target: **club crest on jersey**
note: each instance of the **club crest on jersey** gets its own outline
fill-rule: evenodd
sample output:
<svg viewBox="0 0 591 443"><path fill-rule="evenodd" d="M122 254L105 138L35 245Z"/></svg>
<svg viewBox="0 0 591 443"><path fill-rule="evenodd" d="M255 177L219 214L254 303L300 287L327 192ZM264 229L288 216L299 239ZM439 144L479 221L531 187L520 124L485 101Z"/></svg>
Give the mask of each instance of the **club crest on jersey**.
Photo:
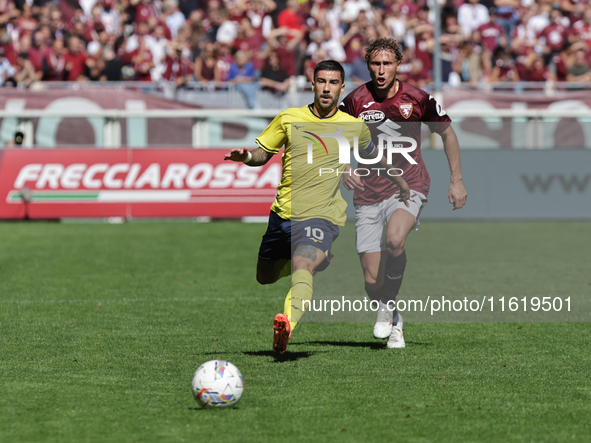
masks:
<svg viewBox="0 0 591 443"><path fill-rule="evenodd" d="M407 119L412 115L413 109L413 104L411 103L402 103L399 105L399 109L402 116L406 119Z"/></svg>

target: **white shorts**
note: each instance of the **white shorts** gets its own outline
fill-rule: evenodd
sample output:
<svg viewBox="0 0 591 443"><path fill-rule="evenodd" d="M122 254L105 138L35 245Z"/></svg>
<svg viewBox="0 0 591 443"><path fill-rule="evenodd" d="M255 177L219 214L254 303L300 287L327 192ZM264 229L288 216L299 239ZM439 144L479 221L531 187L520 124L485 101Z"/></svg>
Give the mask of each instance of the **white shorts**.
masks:
<svg viewBox="0 0 591 443"><path fill-rule="evenodd" d="M421 193L411 190L411 197L408 201L408 207L394 196L373 205L356 205L356 245L357 253L379 252L386 249L386 242L387 226L392 213L397 209L403 209L411 213L415 219L414 229L418 231L420 211L427 201L426 197Z"/></svg>

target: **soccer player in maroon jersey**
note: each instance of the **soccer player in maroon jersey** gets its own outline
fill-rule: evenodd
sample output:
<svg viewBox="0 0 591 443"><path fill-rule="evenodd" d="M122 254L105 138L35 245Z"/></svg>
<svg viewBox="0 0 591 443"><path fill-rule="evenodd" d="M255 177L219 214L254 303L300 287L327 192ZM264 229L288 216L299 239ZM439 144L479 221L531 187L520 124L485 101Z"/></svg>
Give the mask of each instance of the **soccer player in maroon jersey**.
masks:
<svg viewBox="0 0 591 443"><path fill-rule="evenodd" d="M406 264L405 241L411 230L418 227L418 219L422 206L426 203L430 185L430 178L421 155L421 123L426 123L431 131L441 135L452 178L447 197L455 210L465 206L467 195L462 179L459 145L449 117L432 96L421 90L395 78L403 56L401 49L395 40L390 38L378 38L370 43L366 49L365 56L372 80L358 87L345 98L339 109L362 119L368 124L375 144L383 148L400 143L401 137L414 139L415 143L393 155L391 165L403 171L402 176L411 188L411 198L405 204L397 199L398 188L379 171L369 167L357 175L350 167L344 176L345 188L355 190L357 248L364 274L366 291L371 300L379 300L380 306L374 332L375 338L389 338L387 346L391 348L405 348L402 317L394 308L393 302L399 291ZM361 172L364 165L360 164L358 168ZM385 244L382 238L386 229ZM365 176L366 170L373 172Z"/></svg>

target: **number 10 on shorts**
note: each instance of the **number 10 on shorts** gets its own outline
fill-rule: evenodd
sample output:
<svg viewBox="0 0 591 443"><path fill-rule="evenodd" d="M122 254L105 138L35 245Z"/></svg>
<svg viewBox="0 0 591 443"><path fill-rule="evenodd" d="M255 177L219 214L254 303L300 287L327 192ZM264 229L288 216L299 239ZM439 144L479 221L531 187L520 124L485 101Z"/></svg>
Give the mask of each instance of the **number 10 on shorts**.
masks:
<svg viewBox="0 0 591 443"><path fill-rule="evenodd" d="M308 238L314 238L321 241L324 239L324 232L319 228L313 228L309 226L304 228L305 233Z"/></svg>

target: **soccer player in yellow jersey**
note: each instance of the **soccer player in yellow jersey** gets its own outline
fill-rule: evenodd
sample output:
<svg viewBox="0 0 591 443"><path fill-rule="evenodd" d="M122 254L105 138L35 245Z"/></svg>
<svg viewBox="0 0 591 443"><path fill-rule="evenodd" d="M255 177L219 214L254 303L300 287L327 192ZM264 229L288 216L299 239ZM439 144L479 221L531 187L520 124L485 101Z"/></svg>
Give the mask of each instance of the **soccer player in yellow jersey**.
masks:
<svg viewBox="0 0 591 443"><path fill-rule="evenodd" d="M337 140L345 138L349 144L344 144L348 148L357 144L361 158L378 160L375 165L389 171L391 167L381 152L374 145L368 128L362 120L338 110L339 97L345 90L343 67L336 61L328 60L318 63L315 68L312 89L314 93L314 103L300 108L290 108L280 113L256 140L258 147L250 151L246 149L234 149L225 155L225 160L243 162L250 166L262 166L285 145L282 161L283 170L275 201L272 205L267 230L263 237L259 251L256 275L257 281L261 284L275 283L279 278L292 274L292 285L284 303L284 312L277 314L273 322L274 334L273 351L284 353L292 331L303 316L305 301L311 301L313 275L327 267L330 259L330 248L339 233L339 226L344 225L346 204L340 193L339 186L347 164L342 162L342 144ZM405 202L410 198L410 189L402 177L385 175L399 186L399 200ZM322 140L316 132L304 131L308 124L325 131ZM315 144L319 148L312 162L312 148ZM304 139L313 142L305 144Z"/></svg>

